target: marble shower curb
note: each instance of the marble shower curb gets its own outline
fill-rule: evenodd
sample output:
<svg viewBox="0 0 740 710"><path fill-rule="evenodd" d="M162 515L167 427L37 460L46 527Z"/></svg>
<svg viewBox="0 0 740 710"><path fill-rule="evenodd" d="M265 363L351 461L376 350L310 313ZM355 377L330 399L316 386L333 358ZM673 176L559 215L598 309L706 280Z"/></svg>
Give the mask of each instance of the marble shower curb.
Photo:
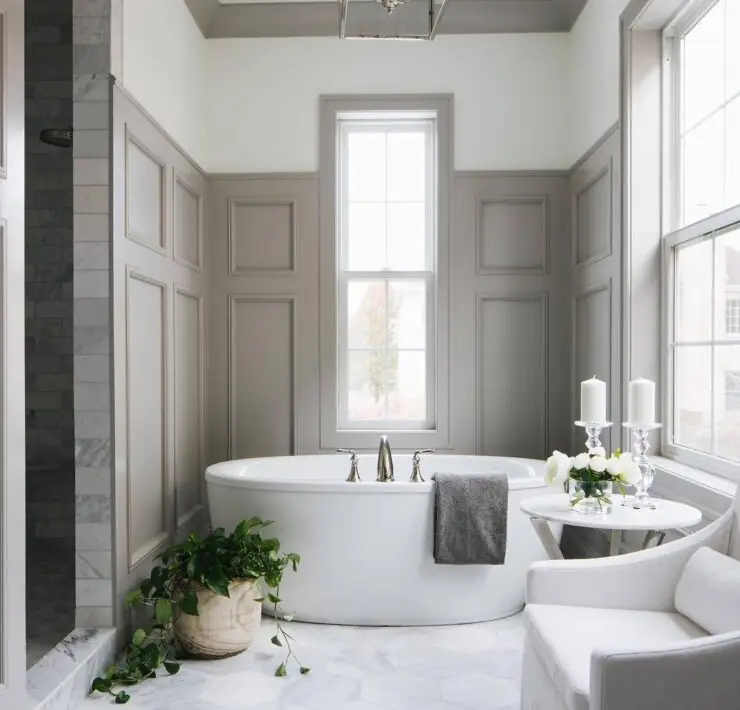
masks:
<svg viewBox="0 0 740 710"><path fill-rule="evenodd" d="M36 710L69 710L77 705L87 696L91 682L114 658L116 651L116 630L111 629L76 629L64 639L27 672L27 690Z"/></svg>

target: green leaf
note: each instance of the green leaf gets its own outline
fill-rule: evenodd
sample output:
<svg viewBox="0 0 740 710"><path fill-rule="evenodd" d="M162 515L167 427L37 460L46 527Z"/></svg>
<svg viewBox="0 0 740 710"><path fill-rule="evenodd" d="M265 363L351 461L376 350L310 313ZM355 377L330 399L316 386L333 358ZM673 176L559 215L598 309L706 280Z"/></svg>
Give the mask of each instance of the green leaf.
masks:
<svg viewBox="0 0 740 710"><path fill-rule="evenodd" d="M303 675L305 675L309 673L311 669L309 667L305 667L301 666L300 669L300 673Z"/></svg>
<svg viewBox="0 0 740 710"><path fill-rule="evenodd" d="M166 661L163 663L165 669L170 675L174 675L178 673L180 669L180 664L172 662Z"/></svg>
<svg viewBox="0 0 740 710"><path fill-rule="evenodd" d="M154 587L161 587L166 582L167 578L167 571L163 568L159 566L155 566L152 570L150 578L152 583Z"/></svg>
<svg viewBox="0 0 740 710"><path fill-rule="evenodd" d="M169 623L172 618L173 612L173 603L168 599L157 599L155 606L155 617L158 623L165 625L165 624Z"/></svg>
<svg viewBox="0 0 740 710"><path fill-rule="evenodd" d="M91 692L95 692L106 693L110 692L112 685L110 680L98 677L93 680L91 688Z"/></svg>
<svg viewBox="0 0 740 710"><path fill-rule="evenodd" d="M276 646L278 647L282 647L282 643L278 637L277 635L276 635L271 638L271 643Z"/></svg>
<svg viewBox="0 0 740 710"><path fill-rule="evenodd" d="M193 616L199 616L197 595L193 593L189 593L178 601L178 606L183 613Z"/></svg>
<svg viewBox="0 0 740 710"><path fill-rule="evenodd" d="M123 691L120 691L115 697L115 704L127 704L130 699L130 695Z"/></svg>
<svg viewBox="0 0 740 710"><path fill-rule="evenodd" d="M130 591L125 597L125 605L132 607L137 607L141 604L143 594L140 588Z"/></svg>
<svg viewBox="0 0 740 710"><path fill-rule="evenodd" d="M277 677L285 677L287 674L286 670L285 665L284 663L281 663L276 670L274 675Z"/></svg>
<svg viewBox="0 0 740 710"><path fill-rule="evenodd" d="M204 575L204 583L216 594L222 596L229 597L229 588L228 590L229 581L220 565L217 565Z"/></svg>
<svg viewBox="0 0 740 710"><path fill-rule="evenodd" d="M131 643L135 646L140 646L147 637L146 630L139 628L134 633L132 636Z"/></svg>
<svg viewBox="0 0 740 710"><path fill-rule="evenodd" d="M269 601L274 604L280 604L282 600L278 597L271 593L269 593L268 596Z"/></svg>
<svg viewBox="0 0 740 710"><path fill-rule="evenodd" d="M145 579L140 583L139 588L144 598L145 597L149 597L155 585L149 578Z"/></svg>

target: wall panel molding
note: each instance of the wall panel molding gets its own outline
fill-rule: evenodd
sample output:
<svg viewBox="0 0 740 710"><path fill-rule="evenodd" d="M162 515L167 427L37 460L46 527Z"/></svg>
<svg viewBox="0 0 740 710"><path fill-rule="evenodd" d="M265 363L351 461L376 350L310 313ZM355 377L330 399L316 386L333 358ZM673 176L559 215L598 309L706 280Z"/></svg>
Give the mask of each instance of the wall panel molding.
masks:
<svg viewBox="0 0 740 710"><path fill-rule="evenodd" d="M130 573L170 539L170 524L171 514L168 431L168 380L169 376L167 334L169 330L168 305L169 284L129 267L126 271L126 443L127 539L127 560ZM159 292L159 304L151 304L144 308L142 291L136 304L134 292L137 283ZM160 311L159 333L139 332L134 309L137 305L143 308L141 325L148 327L157 325L153 315ZM136 541L135 536L142 532L145 515L156 517L160 529L151 529L146 537ZM154 427L159 428L159 441L149 439ZM159 385L151 380L156 374L157 359L159 362ZM142 434L145 440L140 442L135 439ZM148 486L139 491L138 484ZM135 514L141 516L138 520L134 519ZM148 470L149 465L154 466L154 470Z"/></svg>
<svg viewBox="0 0 740 710"><path fill-rule="evenodd" d="M587 176L585 182L574 189L573 196L573 241L572 250L574 267L579 268L590 266L610 257L613 253L614 231L613 227L614 205L614 164L613 159L610 155L606 164L593 174ZM598 201L598 197L604 195L598 190L606 190L605 197L607 204L605 209ZM594 215L598 221L603 219L604 224L594 225ZM604 245L598 243L603 234ZM582 225L582 216L587 223ZM589 204L592 198L595 204ZM589 227L594 230L589 232Z"/></svg>
<svg viewBox="0 0 740 710"><path fill-rule="evenodd" d="M572 302L573 337L572 342L572 381L575 388L572 399L571 418L574 422L579 419L578 409L580 400L579 393L580 382L593 376L597 376L612 385L614 376L613 331L613 282L611 277L603 281L592 284L574 295ZM603 324L605 331L599 332L591 321L582 325L579 321L579 310L591 299L597 299L600 294L605 294L606 300L603 313L597 319L597 324ZM579 345L589 348L584 355L590 360L597 362L603 359L605 364L601 369L596 364L590 369L580 366L579 355ZM608 387L607 398L607 413L611 412L613 402L612 389ZM582 444L581 437L585 442L585 437L579 429L574 436L579 451ZM605 445L611 440L611 431L606 431L601 437ZM606 358L601 357L605 350ZM596 356L591 355L595 352Z"/></svg>
<svg viewBox="0 0 740 710"><path fill-rule="evenodd" d="M549 197L545 195L507 196L478 197L476 212L476 274L481 275L547 275L550 270L550 218ZM490 235L495 240L500 238L500 244L487 242L487 221L490 219L496 223L492 227L499 229ZM519 240L528 236L530 242L528 246L530 253L525 253ZM501 243L510 253L511 261L506 263L507 254L501 253ZM498 246L499 253L487 259L486 251L496 251ZM517 230L526 230L530 234L522 234Z"/></svg>
<svg viewBox="0 0 740 710"><path fill-rule="evenodd" d="M292 295L250 295L228 294L228 347L227 410L228 432L227 447L229 459L250 456L277 455L294 455L297 448L297 393L296 354L297 334L296 297ZM239 307L263 307L272 305L285 307L265 310L249 324L255 328L248 336L252 350L244 355L254 354L254 361L240 360L240 334L237 320ZM251 405L255 419L250 422L241 421L238 409L240 394L236 389L246 383L248 373L255 376L246 398L256 403ZM279 349L273 346L281 344L280 338L287 338L289 344L286 362L278 364ZM251 426L250 437L246 445L239 440L237 428ZM282 404L288 411L268 410ZM287 372L276 372L282 364ZM281 314L288 322L279 324ZM286 427L289 431L279 431L280 426ZM288 378L287 384L283 379L286 374ZM259 371L259 366L264 366L264 371ZM237 371L238 364L243 368ZM267 421L272 412L273 418ZM261 427L262 431L253 431Z"/></svg>
<svg viewBox="0 0 740 710"><path fill-rule="evenodd" d="M295 199L262 199L230 198L228 202L228 221L227 226L228 238L229 276L252 276L265 275L276 276L293 275L297 273L297 204ZM254 235L249 230L249 225L245 225L245 232L241 234L239 212L253 212L255 226L263 233ZM262 238L261 244L254 242L253 235ZM283 245L271 243L279 239L285 240ZM281 227L284 231L282 235L278 231Z"/></svg>
<svg viewBox="0 0 740 710"><path fill-rule="evenodd" d="M549 374L550 295L546 292L524 294L476 294L476 391L476 453L482 455L487 453L499 455L528 455L520 452L540 451L542 457L546 457L549 446L550 379ZM519 324L519 328L496 341L494 336L493 350L500 346L498 354L502 356L497 365L505 361L511 364L511 369L503 370L501 383L498 388L500 397L493 408L501 413L502 421L489 429L500 431L500 440L510 447L511 451L488 450L484 442L486 438L486 397L490 375L485 372L486 365L490 366L496 353L487 348L485 310L491 304L515 307L533 303L539 311L536 321L529 323L524 319L500 312L499 316ZM540 432L523 424L523 420L531 415L530 411L517 412L514 408L525 402L522 381L531 384L537 375L540 379L539 386L534 394L540 401L533 405L540 410L536 419L539 423ZM510 372L522 364L527 354L536 353L535 372L528 373L514 383ZM525 335L528 325L540 343L513 342L516 337ZM504 392L506 382L515 385L517 397L513 397L514 392Z"/></svg>
<svg viewBox="0 0 740 710"><path fill-rule="evenodd" d="M174 461L175 505L175 524L177 531L185 527L204 510L204 486L202 477L205 469L205 441L204 432L205 410L205 351L203 297L187 288L176 285L174 289L174 411L173 415L175 434ZM188 401L184 394L186 386L191 383L194 375L178 358L195 353L197 360L195 366L195 395L197 399L194 408L191 401L190 406L195 412L195 421L183 421L182 413L188 409ZM187 300L195 303L195 344L180 341L186 326L180 323L180 316L185 311L182 307ZM197 451L189 457L180 452L194 443ZM193 500L187 503L187 477L192 488ZM181 470L181 466L190 464L191 470ZM186 500L185 507L181 509L180 504L182 499ZM189 331L185 335L193 335Z"/></svg>
<svg viewBox="0 0 740 710"><path fill-rule="evenodd" d="M127 124L125 131L125 233L127 238L159 253L166 255L168 250L166 213L167 191L167 172L166 163L132 133ZM156 197L149 195L148 199L155 199L154 206L157 210L156 225L155 229L160 233L148 234L137 229L136 225L132 226L132 214L136 211L138 206L133 204L134 184L137 190L144 190L151 185L151 180L145 181L142 176L133 176L134 150L151 162L158 169L159 175L157 179L158 189Z"/></svg>
<svg viewBox="0 0 740 710"><path fill-rule="evenodd" d="M177 262L198 272L202 272L203 256L203 245L204 203L203 194L199 191L181 174L177 168L173 168L174 207L173 211L174 243L174 258ZM195 244L188 244L184 230L188 229L187 218L193 218L192 211L194 207L195 213L194 217L195 227L195 234L191 238ZM183 202L178 202L178 194L182 200L191 200L190 210Z"/></svg>

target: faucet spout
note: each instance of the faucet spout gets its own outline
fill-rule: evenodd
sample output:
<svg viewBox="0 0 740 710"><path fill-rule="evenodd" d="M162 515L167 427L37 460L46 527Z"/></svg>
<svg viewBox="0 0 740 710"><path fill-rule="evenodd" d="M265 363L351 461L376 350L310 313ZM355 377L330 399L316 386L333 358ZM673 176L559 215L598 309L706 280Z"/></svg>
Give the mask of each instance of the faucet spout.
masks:
<svg viewBox="0 0 740 710"><path fill-rule="evenodd" d="M381 436L377 464L377 482L389 482L394 481L394 472L392 454L388 438L386 435Z"/></svg>

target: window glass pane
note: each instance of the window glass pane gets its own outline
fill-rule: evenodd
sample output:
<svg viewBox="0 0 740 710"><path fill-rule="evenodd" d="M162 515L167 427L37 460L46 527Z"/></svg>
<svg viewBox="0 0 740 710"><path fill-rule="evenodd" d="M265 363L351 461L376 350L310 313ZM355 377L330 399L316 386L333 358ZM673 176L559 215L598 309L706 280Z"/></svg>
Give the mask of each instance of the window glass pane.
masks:
<svg viewBox="0 0 740 710"><path fill-rule="evenodd" d="M386 353L382 351L349 351L348 356L347 378L348 402L348 416L350 420L369 420L386 419L386 392L388 377L386 371Z"/></svg>
<svg viewBox="0 0 740 710"><path fill-rule="evenodd" d="M355 132L350 132L347 139L348 163L348 200L353 201L384 201L386 197L386 152L385 133Z"/></svg>
<svg viewBox="0 0 740 710"><path fill-rule="evenodd" d="M740 0L727 0L725 29L726 45L726 96L728 99L740 92L740 42L738 38L740 37Z"/></svg>
<svg viewBox="0 0 740 710"><path fill-rule="evenodd" d="M388 201L424 201L426 197L426 138L423 132L418 131L410 133L389 133L387 137L388 144Z"/></svg>
<svg viewBox="0 0 740 710"><path fill-rule="evenodd" d="M385 262L386 209L385 203L350 203L348 207L347 224L347 237L346 241L348 248L347 266L349 270L371 271L383 269Z"/></svg>
<svg viewBox="0 0 740 710"><path fill-rule="evenodd" d="M395 345L388 346L406 349L424 349L426 345L426 305L425 284L423 280L415 281L393 281L389 283L389 321L390 339Z"/></svg>
<svg viewBox="0 0 740 710"><path fill-rule="evenodd" d="M724 0L720 0L686 35L683 42L683 131L692 127L699 121L721 105L725 98L724 65L724 23L725 17Z"/></svg>
<svg viewBox="0 0 740 710"><path fill-rule="evenodd" d="M740 204L740 96L728 105L726 115L727 137L727 145L725 150L726 160L726 195L725 206L729 208ZM740 48L740 38L736 43ZM740 27L737 33L740 37Z"/></svg>
<svg viewBox="0 0 740 710"><path fill-rule="evenodd" d="M388 267L394 270L419 271L426 269L426 222L425 205L421 203L391 203L387 205L388 223Z"/></svg>
<svg viewBox="0 0 740 710"><path fill-rule="evenodd" d="M715 241L715 254L716 290L715 327L717 334L717 338L740 338L740 228L721 234Z"/></svg>
<svg viewBox="0 0 740 710"><path fill-rule="evenodd" d="M389 388L388 399L388 415L390 420L401 420L422 421L426 420L426 357L423 351L402 351L389 353L389 373L392 384Z"/></svg>
<svg viewBox="0 0 740 710"><path fill-rule="evenodd" d="M729 459L740 460L740 346L716 346L715 351L715 415L716 437L716 454Z"/></svg>
<svg viewBox="0 0 740 710"><path fill-rule="evenodd" d="M724 120L725 112L721 111L711 117L685 135L683 139L683 182L684 186L683 203L684 224L690 224L721 211L724 207Z"/></svg>
<svg viewBox="0 0 740 710"><path fill-rule="evenodd" d="M386 281L353 281L348 284L348 348L353 349L386 349Z"/></svg>
<svg viewBox="0 0 740 710"><path fill-rule="evenodd" d="M713 246L711 239L676 248L675 311L674 338L676 342L687 342L708 341L712 339L712 292Z"/></svg>
<svg viewBox="0 0 740 710"><path fill-rule="evenodd" d="M683 346L674 348L674 440L676 444L705 452L711 452L712 445L711 414L712 401L711 392L712 346Z"/></svg>

